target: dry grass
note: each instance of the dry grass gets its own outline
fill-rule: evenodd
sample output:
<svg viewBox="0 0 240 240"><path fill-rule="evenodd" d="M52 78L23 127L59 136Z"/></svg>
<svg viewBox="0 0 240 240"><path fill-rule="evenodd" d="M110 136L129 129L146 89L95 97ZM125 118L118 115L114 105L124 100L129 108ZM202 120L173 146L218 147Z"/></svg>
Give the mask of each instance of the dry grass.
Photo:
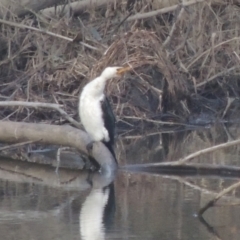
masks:
<svg viewBox="0 0 240 240"><path fill-rule="evenodd" d="M90 9L80 16L69 18L61 17L49 20L39 15L18 18L11 16L7 20L39 28L74 39L77 34L80 40L98 49L98 51L90 49L76 42L71 42L41 33L2 24L0 28L1 53L0 58L0 69L1 77L0 100L6 100L39 101L63 104L69 114L77 119L77 112L78 96L81 89L88 80L97 75L108 65L131 65L134 70L121 81L111 83L107 89L108 94L112 96L112 101L119 118L130 123L125 117L151 118L160 115L162 111L169 112L182 117L187 117L192 110L189 101L192 95L203 95L207 98L214 96L215 98L231 96L237 98L239 94L239 89L240 33L239 25L240 19L240 8L235 4L221 5L211 5L207 3L199 3L183 9L180 8L173 12L137 21L126 21L119 26L120 21L129 13L125 1L118 1L116 5L109 4L106 9ZM60 116L54 112L48 110L40 111L18 108L14 113L12 109L1 109L0 114L2 119L7 118L12 120L35 121L46 121L61 123ZM151 1L144 0L136 3L131 10L133 14L139 12L147 12L151 10Z"/></svg>

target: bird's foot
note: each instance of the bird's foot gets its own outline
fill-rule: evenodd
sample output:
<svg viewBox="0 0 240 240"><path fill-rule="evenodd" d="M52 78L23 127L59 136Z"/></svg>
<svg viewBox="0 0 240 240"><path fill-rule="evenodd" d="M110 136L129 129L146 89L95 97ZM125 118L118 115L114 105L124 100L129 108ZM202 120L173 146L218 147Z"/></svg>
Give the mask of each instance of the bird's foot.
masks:
<svg viewBox="0 0 240 240"><path fill-rule="evenodd" d="M86 145L86 148L89 154L92 152L94 141L92 141Z"/></svg>
<svg viewBox="0 0 240 240"><path fill-rule="evenodd" d="M86 180L86 181L91 187L93 184L92 180L93 178L93 171L92 170L88 170L88 174Z"/></svg>
<svg viewBox="0 0 240 240"><path fill-rule="evenodd" d="M92 171L98 171L100 169L100 165L99 164L92 156L93 145L95 142L96 141L92 141L86 145L86 148L88 152L88 160L89 160L91 164L90 167L88 163L86 166L86 168Z"/></svg>

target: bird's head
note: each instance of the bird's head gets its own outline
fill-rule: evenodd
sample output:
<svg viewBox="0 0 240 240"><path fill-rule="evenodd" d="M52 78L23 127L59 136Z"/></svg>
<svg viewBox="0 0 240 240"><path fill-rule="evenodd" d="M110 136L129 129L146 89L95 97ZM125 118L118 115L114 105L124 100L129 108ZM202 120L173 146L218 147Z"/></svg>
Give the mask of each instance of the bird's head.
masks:
<svg viewBox="0 0 240 240"><path fill-rule="evenodd" d="M108 67L102 72L101 77L102 77L107 80L112 78L117 77L122 75L126 72L130 70L130 67Z"/></svg>

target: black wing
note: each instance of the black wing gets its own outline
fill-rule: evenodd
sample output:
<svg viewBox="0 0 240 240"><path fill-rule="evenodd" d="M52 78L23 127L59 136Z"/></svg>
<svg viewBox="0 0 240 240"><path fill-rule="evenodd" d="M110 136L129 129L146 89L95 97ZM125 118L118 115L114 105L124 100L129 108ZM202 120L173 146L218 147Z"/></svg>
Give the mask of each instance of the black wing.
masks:
<svg viewBox="0 0 240 240"><path fill-rule="evenodd" d="M113 112L109 101L107 97L105 96L103 100L101 102L102 111L103 115L104 125L108 132L110 140L109 142L112 146L112 147L114 146L115 128L115 124L116 120Z"/></svg>

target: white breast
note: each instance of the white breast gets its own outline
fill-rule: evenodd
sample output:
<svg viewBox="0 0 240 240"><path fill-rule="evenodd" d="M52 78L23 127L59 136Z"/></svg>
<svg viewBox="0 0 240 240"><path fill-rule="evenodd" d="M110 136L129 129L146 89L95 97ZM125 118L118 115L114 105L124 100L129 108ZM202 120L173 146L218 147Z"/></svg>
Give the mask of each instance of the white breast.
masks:
<svg viewBox="0 0 240 240"><path fill-rule="evenodd" d="M101 140L109 141L109 137L108 132L104 126L104 124L101 105L101 101L104 97L104 95L97 97L92 96L89 92L89 87L88 89L87 86L83 89L81 96L80 95L79 111L81 123L82 123L87 133L89 134L93 141L103 141Z"/></svg>

